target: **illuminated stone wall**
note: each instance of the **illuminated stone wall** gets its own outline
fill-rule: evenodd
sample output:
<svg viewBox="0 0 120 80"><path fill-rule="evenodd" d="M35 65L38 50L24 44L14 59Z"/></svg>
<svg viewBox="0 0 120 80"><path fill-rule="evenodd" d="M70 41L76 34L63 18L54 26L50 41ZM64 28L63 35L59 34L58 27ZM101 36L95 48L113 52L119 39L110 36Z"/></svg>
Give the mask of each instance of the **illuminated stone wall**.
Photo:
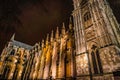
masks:
<svg viewBox="0 0 120 80"><path fill-rule="evenodd" d="M9 44L5 47L1 56L0 67L0 71L1 79L22 79L26 80L31 79L59 79L63 79L67 77L72 78L74 77L74 73L75 71L73 63L74 59L74 43L74 32L72 24L71 20L70 22L68 31L67 29L66 31L65 26L63 22L63 27L60 35L58 27L55 34L55 38L53 32L53 30L49 39L49 35L47 35L46 41L42 40L41 44L39 43L37 43L33 46L29 46L20 42L13 40L15 39L10 40Z"/></svg>
<svg viewBox="0 0 120 80"><path fill-rule="evenodd" d="M120 74L119 70L120 68L120 29L119 24L117 21L107 0L73 0L74 8L72 15L73 15L74 26L75 36L76 54L76 69L77 79L80 80L87 80L91 79L96 80L102 80L106 79L110 80L117 79L115 80L120 79L120 75L118 75L116 74ZM119 78L117 77L119 76ZM109 75L106 75L107 74ZM104 76L101 76L102 75Z"/></svg>
<svg viewBox="0 0 120 80"><path fill-rule="evenodd" d="M47 35L46 40L42 40L42 42L41 43L37 43L33 46L28 45L14 40L14 34L11 39L6 45L0 57L0 79L13 79L17 80L19 79L24 80L35 79L46 79L46 80L50 79L63 80L61 79L74 80L107 80L105 79L112 80L119 80L120 78L120 30L118 22L117 22L107 1L105 0L73 0L74 8L72 15L73 15L73 20L74 26L73 28L71 18L67 29L66 30L64 22L60 31L58 27L57 28L56 33L52 33L55 31L52 31L51 36Z"/></svg>

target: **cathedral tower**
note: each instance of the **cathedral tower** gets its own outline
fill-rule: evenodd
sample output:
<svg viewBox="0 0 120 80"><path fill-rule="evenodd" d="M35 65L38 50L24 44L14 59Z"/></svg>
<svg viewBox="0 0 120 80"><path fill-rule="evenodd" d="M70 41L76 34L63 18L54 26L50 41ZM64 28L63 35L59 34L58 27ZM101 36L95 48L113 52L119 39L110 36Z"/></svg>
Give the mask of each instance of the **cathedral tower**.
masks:
<svg viewBox="0 0 120 80"><path fill-rule="evenodd" d="M73 16L74 20L75 33L76 51L76 72L77 78L83 79L85 80L90 78L91 79L104 79L109 78L109 80L114 79L112 78L116 79L117 75L114 74L119 72L118 71L120 68L120 60L119 56L120 52L120 30L118 22L116 20L115 16L114 16L110 7L107 1L105 0L73 0L74 6ZM85 76L87 77L82 77ZM102 75L104 76L101 76Z"/></svg>

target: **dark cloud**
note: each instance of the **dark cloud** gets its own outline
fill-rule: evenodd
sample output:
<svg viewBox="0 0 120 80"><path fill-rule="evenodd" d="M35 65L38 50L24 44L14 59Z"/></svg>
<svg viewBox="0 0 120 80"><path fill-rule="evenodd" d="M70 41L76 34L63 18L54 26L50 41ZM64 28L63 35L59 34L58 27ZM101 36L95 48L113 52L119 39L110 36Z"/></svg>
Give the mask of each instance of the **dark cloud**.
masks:
<svg viewBox="0 0 120 80"><path fill-rule="evenodd" d="M69 1L65 3L65 1L61 0L43 0L39 2L38 0L34 2L31 2L33 1L27 3L22 6L21 5L22 11L22 12L20 16L19 17L20 20L23 25L23 26L17 29L16 30L16 35L20 35L15 37L17 38L16 39L21 41L32 45L36 42L41 41L42 38L46 39L45 38L47 33L50 33L52 29L54 29L54 31L57 26L61 27L62 22L66 22L67 24L66 19L68 19L72 11L72 5L71 7L72 1Z"/></svg>

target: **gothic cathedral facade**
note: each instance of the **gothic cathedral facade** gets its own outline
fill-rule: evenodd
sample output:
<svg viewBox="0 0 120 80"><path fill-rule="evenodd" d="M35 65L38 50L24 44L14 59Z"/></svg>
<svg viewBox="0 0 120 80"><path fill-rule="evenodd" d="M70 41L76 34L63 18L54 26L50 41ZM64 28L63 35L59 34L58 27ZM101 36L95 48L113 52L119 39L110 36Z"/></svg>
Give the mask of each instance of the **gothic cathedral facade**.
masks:
<svg viewBox="0 0 120 80"><path fill-rule="evenodd" d="M112 77L120 73L116 72L120 70L120 27L114 15L113 14L111 9L107 1L108 0L73 0L74 4L74 9L73 14L75 33L76 52L76 57L75 55L76 63L76 76L80 76L77 79L83 80L87 80L91 79L96 80L104 80L108 79L109 80L113 80ZM118 77L113 78L117 80L118 80ZM85 76L87 77L84 77Z"/></svg>
<svg viewBox="0 0 120 80"><path fill-rule="evenodd" d="M65 28L64 22L61 30L59 30L58 26L55 34L54 36L53 30L51 33L50 38L48 34L47 37L45 41L43 39L41 43L37 43L33 46L28 45L24 43L17 41L14 39L15 35L13 35L9 42L5 45L5 47L2 52L0 58L0 79L24 80L30 80L28 79L37 80L108 80L119 80L120 78L120 27L107 1L105 0L73 0L74 9L72 13L73 18L74 28L73 26L71 18L68 27L70 28Z"/></svg>

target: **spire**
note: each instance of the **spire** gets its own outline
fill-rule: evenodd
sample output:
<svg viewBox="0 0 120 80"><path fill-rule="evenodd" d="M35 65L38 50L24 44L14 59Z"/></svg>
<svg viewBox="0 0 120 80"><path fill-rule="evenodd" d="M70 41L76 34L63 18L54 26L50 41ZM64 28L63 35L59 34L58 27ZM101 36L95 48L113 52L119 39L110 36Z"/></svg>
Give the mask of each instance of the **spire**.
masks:
<svg viewBox="0 0 120 80"><path fill-rule="evenodd" d="M59 28L57 27L55 38L58 39L59 37Z"/></svg>
<svg viewBox="0 0 120 80"><path fill-rule="evenodd" d="M41 46L44 47L44 40L42 40Z"/></svg>
<svg viewBox="0 0 120 80"><path fill-rule="evenodd" d="M40 43L40 42L38 42L38 50L40 50L40 46L41 48Z"/></svg>
<svg viewBox="0 0 120 80"><path fill-rule="evenodd" d="M11 40L14 40L15 36L15 33L14 33L11 38Z"/></svg>
<svg viewBox="0 0 120 80"><path fill-rule="evenodd" d="M53 31L52 29L51 36L51 43L53 40L53 35L54 37L53 32Z"/></svg>
<svg viewBox="0 0 120 80"><path fill-rule="evenodd" d="M63 36L65 33L65 25L63 21L62 32Z"/></svg>
<svg viewBox="0 0 120 80"><path fill-rule="evenodd" d="M46 46L48 44L49 36L49 34L47 34L46 42Z"/></svg>
<svg viewBox="0 0 120 80"><path fill-rule="evenodd" d="M69 29L72 29L72 20L70 16L69 23Z"/></svg>

